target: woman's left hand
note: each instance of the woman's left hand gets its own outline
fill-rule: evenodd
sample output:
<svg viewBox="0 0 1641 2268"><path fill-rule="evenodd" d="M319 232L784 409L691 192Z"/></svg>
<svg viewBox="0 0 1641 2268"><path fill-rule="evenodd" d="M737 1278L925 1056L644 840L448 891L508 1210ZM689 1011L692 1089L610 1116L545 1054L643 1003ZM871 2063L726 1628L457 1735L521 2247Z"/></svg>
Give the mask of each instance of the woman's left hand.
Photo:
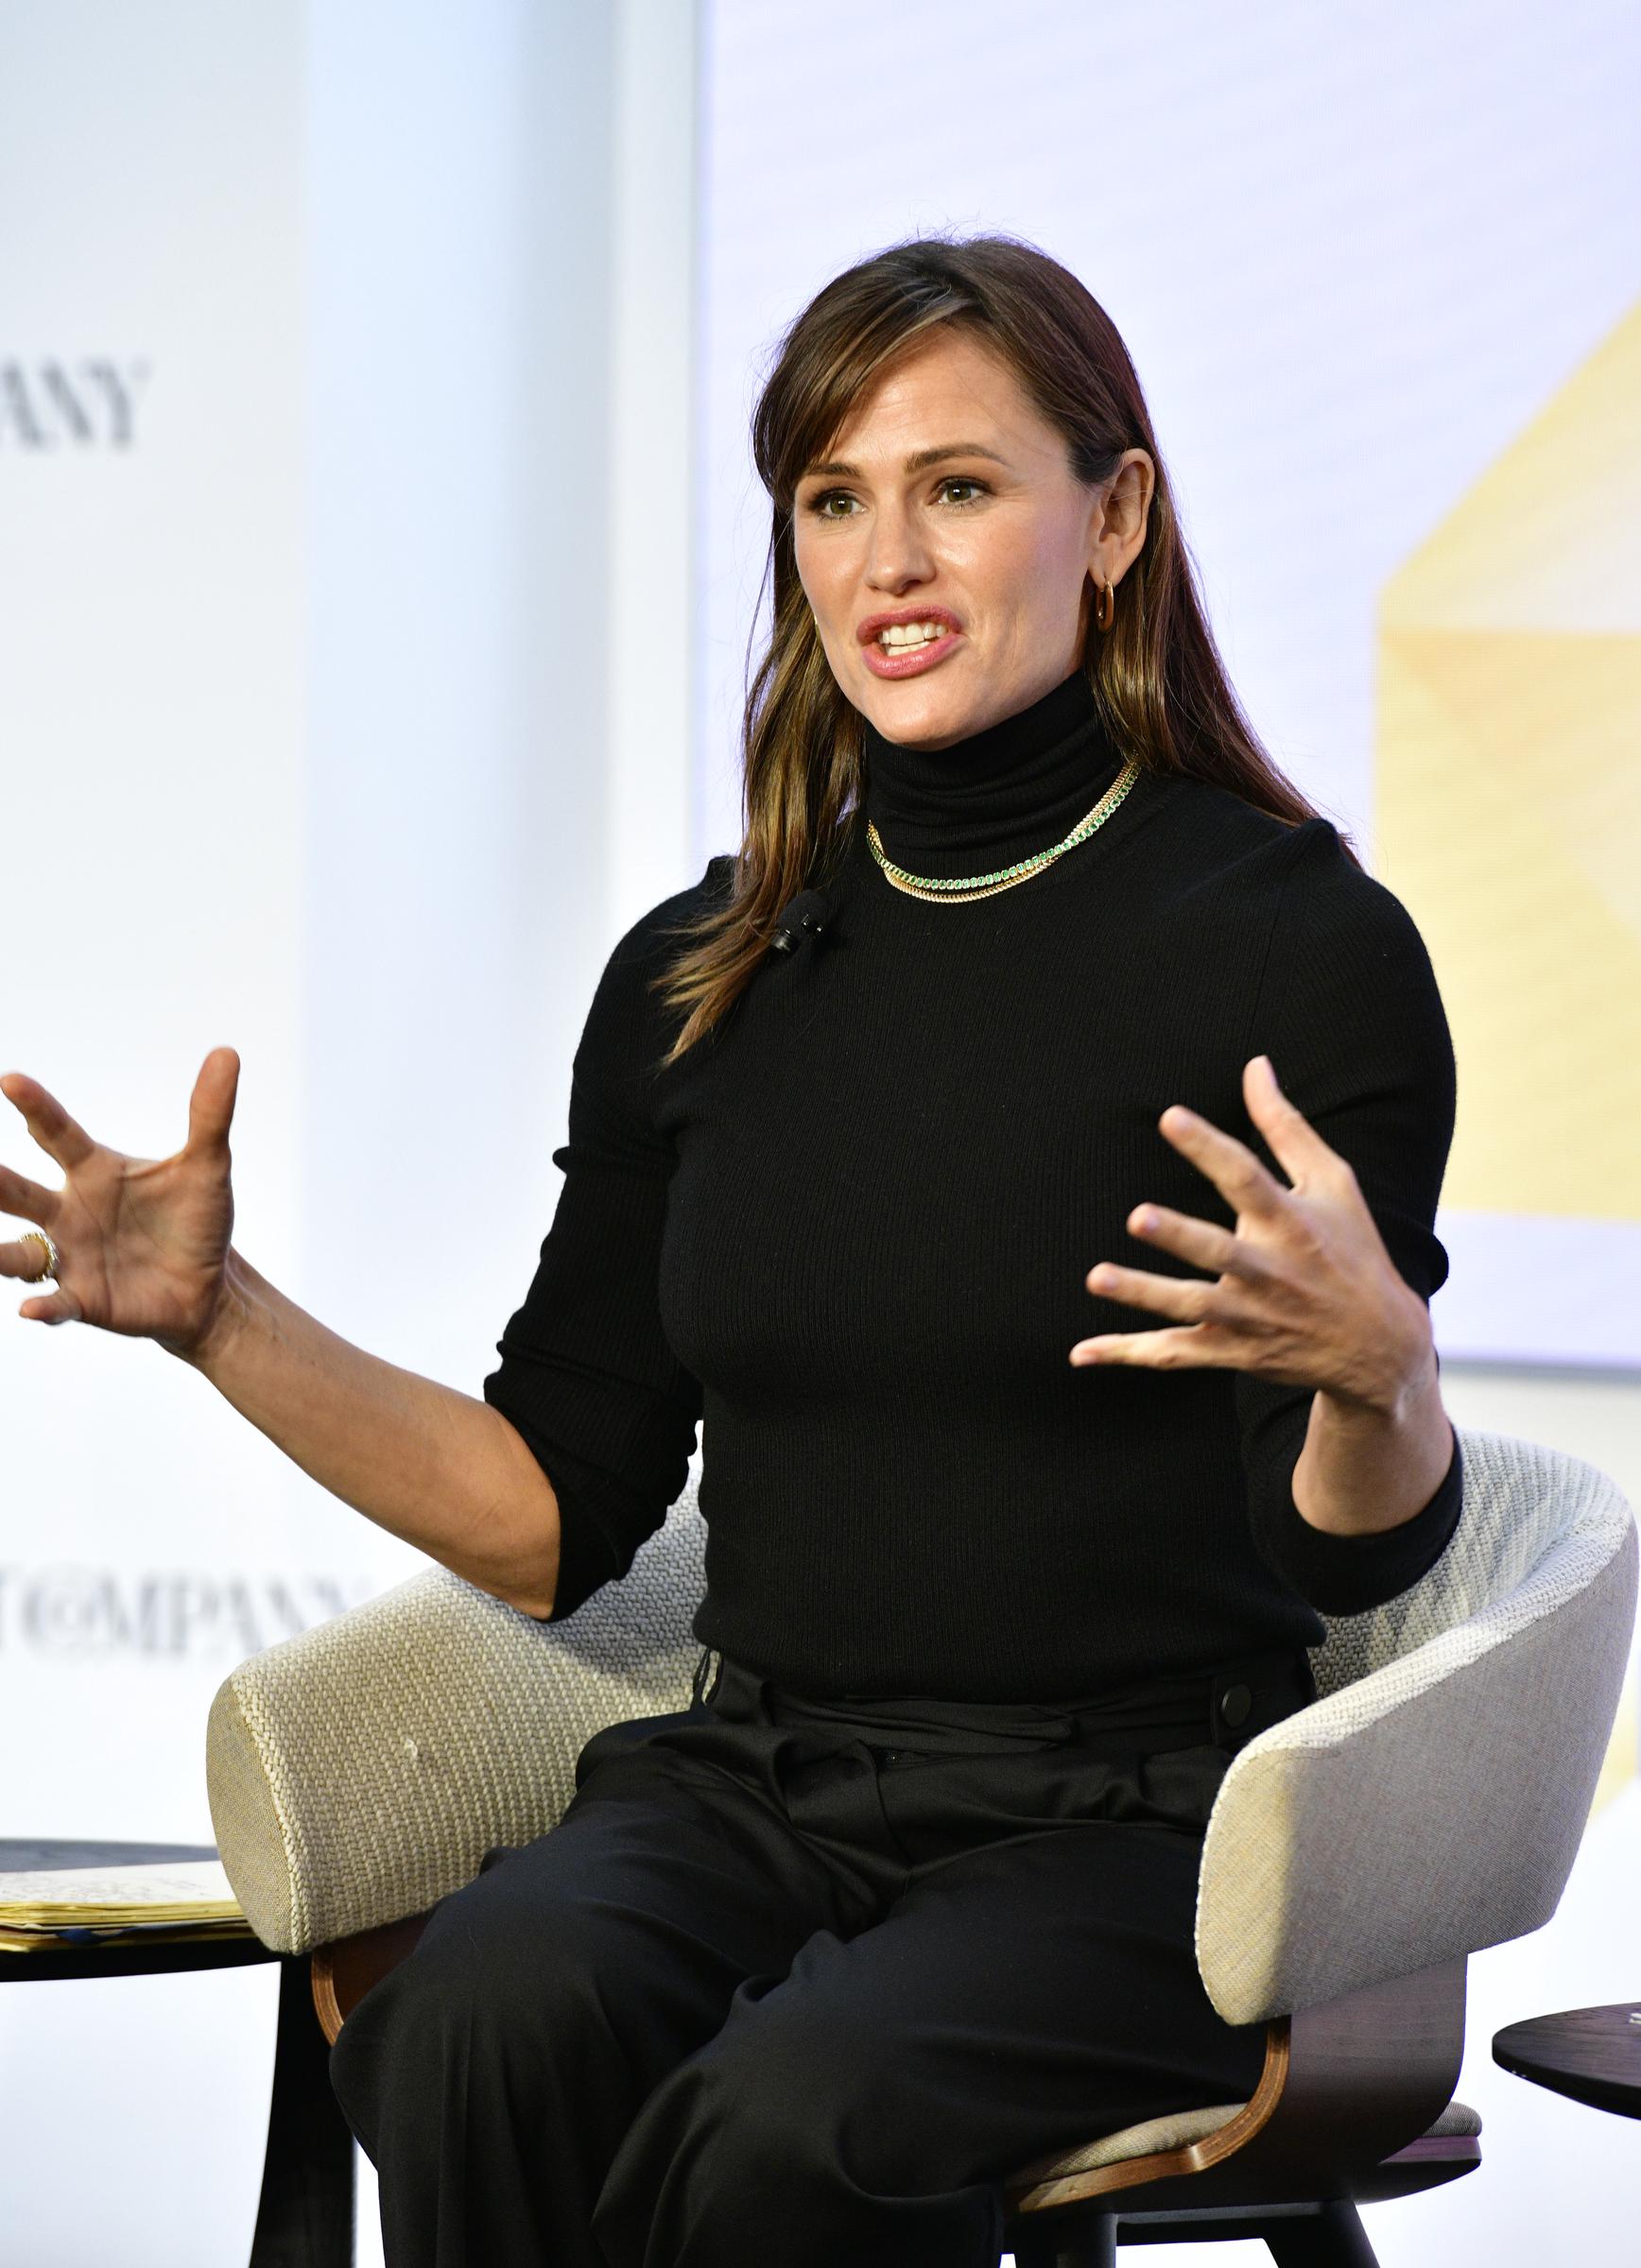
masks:
<svg viewBox="0 0 1641 2268"><path fill-rule="evenodd" d="M1172 1105L1158 1121L1164 1136L1215 1184L1236 1211L1236 1230L1155 1205L1138 1205L1128 1218L1130 1231L1200 1267L1218 1272L1209 1282L1101 1262L1086 1278L1089 1291L1176 1319L1178 1327L1095 1336L1071 1349L1072 1364L1127 1363L1152 1368L1216 1366L1242 1369L1283 1383L1323 1389L1341 1401L1393 1415L1429 1366L1432 1343L1427 1307L1393 1265L1348 1160L1333 1150L1280 1090L1270 1058L1261 1055L1244 1066L1243 1091L1250 1116L1293 1184L1284 1188L1244 1143L1185 1108Z"/></svg>

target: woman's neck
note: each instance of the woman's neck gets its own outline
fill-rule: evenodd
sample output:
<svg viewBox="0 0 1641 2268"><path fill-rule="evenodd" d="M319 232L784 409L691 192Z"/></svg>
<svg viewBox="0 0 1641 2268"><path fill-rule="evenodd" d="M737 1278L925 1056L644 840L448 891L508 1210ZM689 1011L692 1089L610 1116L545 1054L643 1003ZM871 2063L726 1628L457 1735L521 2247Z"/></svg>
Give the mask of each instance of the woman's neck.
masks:
<svg viewBox="0 0 1641 2268"><path fill-rule="evenodd" d="M913 871L943 880L991 868L1050 846L1085 816L1120 771L1123 760L1099 721L1086 675L1081 669L1025 710L941 750L926 750L887 740L870 722L865 723L863 759L865 816L875 823L889 857Z"/></svg>

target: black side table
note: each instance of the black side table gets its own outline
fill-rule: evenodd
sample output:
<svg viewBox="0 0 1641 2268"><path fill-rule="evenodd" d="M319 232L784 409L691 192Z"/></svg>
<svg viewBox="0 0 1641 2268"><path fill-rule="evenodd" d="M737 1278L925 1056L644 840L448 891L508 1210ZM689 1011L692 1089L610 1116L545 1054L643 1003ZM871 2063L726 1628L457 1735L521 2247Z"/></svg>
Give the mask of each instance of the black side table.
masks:
<svg viewBox="0 0 1641 2268"><path fill-rule="evenodd" d="M313 2006L307 1956L277 1956L251 1935L227 1935L179 1942L159 1933L114 1938L103 1944L0 1952L0 1983L57 1981L227 1968L277 1960L280 1966L276 2047L263 2180L250 2259L251 2268L350 2268L354 2258L354 2167L353 2139L328 2082L328 2048ZM210 1860L218 1855L213 1847L126 1843L0 1840L0 1872L92 1868L157 1862Z"/></svg>
<svg viewBox="0 0 1641 2268"><path fill-rule="evenodd" d="M1641 2003L1623 2002L1541 2016L1500 2029L1493 2038L1494 2060L1506 2070L1580 2102L1632 2118L1641 2118Z"/></svg>

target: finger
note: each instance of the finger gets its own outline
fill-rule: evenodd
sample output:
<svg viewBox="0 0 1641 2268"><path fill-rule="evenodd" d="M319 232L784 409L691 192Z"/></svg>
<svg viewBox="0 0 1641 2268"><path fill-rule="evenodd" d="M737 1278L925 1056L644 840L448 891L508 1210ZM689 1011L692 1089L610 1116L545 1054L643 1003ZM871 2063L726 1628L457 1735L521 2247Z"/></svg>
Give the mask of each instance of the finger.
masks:
<svg viewBox="0 0 1641 2268"><path fill-rule="evenodd" d="M1279 1085L1269 1055L1252 1057L1244 1068L1242 1091L1251 1117L1265 1137L1275 1158L1294 1182L1329 1165L1341 1166L1347 1162L1330 1146Z"/></svg>
<svg viewBox="0 0 1641 2268"><path fill-rule="evenodd" d="M1199 1266L1222 1275L1235 1273L1251 1280L1265 1281L1271 1272L1260 1255L1242 1239L1224 1227L1151 1203L1134 1208L1126 1221L1129 1232L1152 1246L1164 1248Z"/></svg>
<svg viewBox="0 0 1641 2268"><path fill-rule="evenodd" d="M51 1273L44 1263L47 1257L38 1243L18 1240L0 1244L0 1274L26 1281L43 1280Z"/></svg>
<svg viewBox="0 0 1641 2268"><path fill-rule="evenodd" d="M1078 1342L1070 1351L1070 1362L1079 1366L1114 1363L1160 1369L1203 1366L1252 1367L1252 1351L1229 1334L1200 1324L1190 1328L1166 1328L1127 1334L1101 1334Z"/></svg>
<svg viewBox="0 0 1641 2268"><path fill-rule="evenodd" d="M1091 1269L1085 1280L1088 1291L1121 1303L1138 1306L1188 1322L1201 1321L1210 1311L1210 1297L1216 1288L1213 1282L1184 1279L1103 1263Z"/></svg>
<svg viewBox="0 0 1641 2268"><path fill-rule="evenodd" d="M30 1075L13 1072L0 1076L0 1091L19 1110L34 1141L66 1171L74 1171L97 1146L60 1103Z"/></svg>
<svg viewBox="0 0 1641 2268"><path fill-rule="evenodd" d="M25 1219L45 1228L60 1207L60 1194L52 1192L0 1165L0 1212L9 1217Z"/></svg>
<svg viewBox="0 0 1641 2268"><path fill-rule="evenodd" d="M190 1100L188 1146L190 1150L226 1149L235 1101L241 1061L235 1050L225 1046L210 1051L196 1080Z"/></svg>
<svg viewBox="0 0 1641 2268"><path fill-rule="evenodd" d="M52 1324L81 1320L82 1313L79 1303L73 1294L60 1288L53 1294L24 1301L17 1312L23 1319Z"/></svg>
<svg viewBox="0 0 1641 2268"><path fill-rule="evenodd" d="M1181 1105L1171 1106L1163 1113L1158 1125L1165 1137L1218 1187L1237 1211L1268 1217L1275 1217L1289 1194L1244 1143Z"/></svg>

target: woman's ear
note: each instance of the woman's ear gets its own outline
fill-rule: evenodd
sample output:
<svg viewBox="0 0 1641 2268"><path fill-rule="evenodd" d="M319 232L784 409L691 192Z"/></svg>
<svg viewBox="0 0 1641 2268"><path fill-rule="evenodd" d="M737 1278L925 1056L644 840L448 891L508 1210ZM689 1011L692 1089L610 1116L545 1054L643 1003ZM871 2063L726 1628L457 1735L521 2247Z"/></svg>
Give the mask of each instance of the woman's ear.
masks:
<svg viewBox="0 0 1641 2268"><path fill-rule="evenodd" d="M1125 452L1114 474L1100 490L1101 502L1094 516L1089 572L1097 578L1117 583L1143 548L1155 488L1155 467L1147 451L1135 449Z"/></svg>

